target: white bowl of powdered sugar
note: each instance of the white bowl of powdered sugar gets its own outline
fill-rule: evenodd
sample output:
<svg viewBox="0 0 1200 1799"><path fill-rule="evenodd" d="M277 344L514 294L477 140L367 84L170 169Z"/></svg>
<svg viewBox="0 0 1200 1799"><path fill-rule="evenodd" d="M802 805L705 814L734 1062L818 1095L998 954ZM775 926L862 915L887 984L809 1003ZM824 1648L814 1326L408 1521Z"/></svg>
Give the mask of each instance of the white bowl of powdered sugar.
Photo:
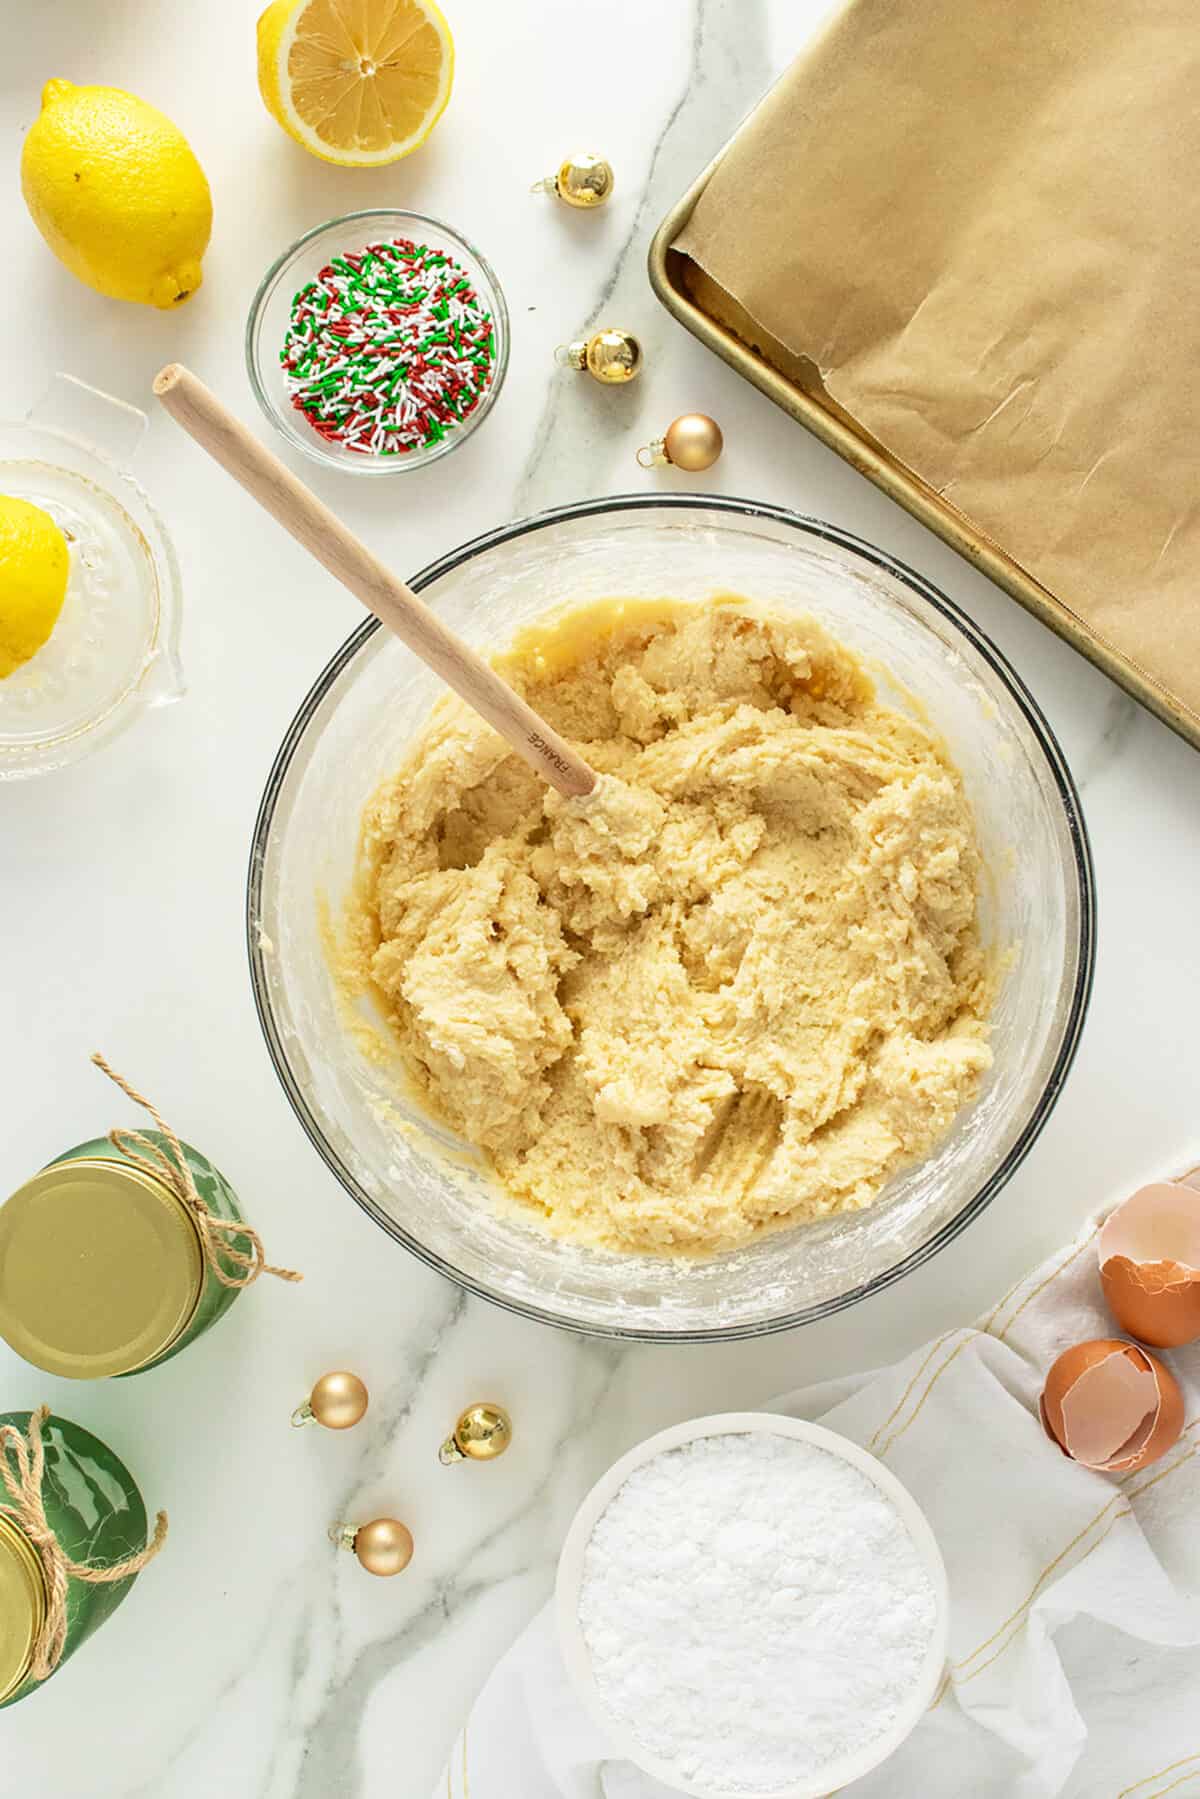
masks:
<svg viewBox="0 0 1200 1799"><path fill-rule="evenodd" d="M944 1669L948 1613L946 1574L937 1544L922 1511L893 1475L859 1446L820 1426L768 1413L733 1413L705 1418L661 1432L616 1462L580 1506L561 1554L556 1592L559 1637L568 1674L586 1708L618 1754L677 1791L703 1799L818 1799L877 1768L909 1735L934 1697Z"/></svg>

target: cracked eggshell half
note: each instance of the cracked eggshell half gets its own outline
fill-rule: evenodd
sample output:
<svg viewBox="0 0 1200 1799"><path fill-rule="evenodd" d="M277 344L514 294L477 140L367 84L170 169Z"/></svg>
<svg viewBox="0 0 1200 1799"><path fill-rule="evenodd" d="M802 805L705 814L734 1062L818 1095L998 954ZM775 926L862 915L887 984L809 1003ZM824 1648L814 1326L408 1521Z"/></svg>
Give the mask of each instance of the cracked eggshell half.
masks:
<svg viewBox="0 0 1200 1799"><path fill-rule="evenodd" d="M1171 1371L1139 1346L1117 1339L1101 1339L1078 1344L1062 1353L1048 1371L1040 1402L1043 1426L1066 1456L1093 1470L1121 1474L1143 1470L1161 1457L1180 1438L1185 1410L1181 1391Z"/></svg>
<svg viewBox="0 0 1200 1799"><path fill-rule="evenodd" d="M1158 1183L1142 1187L1110 1214L1099 1235L1098 1246L1101 1282L1107 1304L1120 1326L1133 1336L1158 1347L1182 1346L1200 1338L1200 1192L1183 1183Z"/></svg>

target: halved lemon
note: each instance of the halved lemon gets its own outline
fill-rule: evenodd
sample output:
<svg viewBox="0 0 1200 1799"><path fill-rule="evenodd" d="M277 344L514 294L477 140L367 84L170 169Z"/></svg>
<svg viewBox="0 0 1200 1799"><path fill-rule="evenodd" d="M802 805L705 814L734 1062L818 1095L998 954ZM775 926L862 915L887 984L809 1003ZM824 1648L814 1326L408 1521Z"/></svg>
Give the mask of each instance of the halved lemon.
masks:
<svg viewBox="0 0 1200 1799"><path fill-rule="evenodd" d="M274 0L258 21L259 86L266 106L287 133L317 157L345 166L373 166L394 162L425 142L448 102L454 70L454 44L446 21L434 0Z"/></svg>

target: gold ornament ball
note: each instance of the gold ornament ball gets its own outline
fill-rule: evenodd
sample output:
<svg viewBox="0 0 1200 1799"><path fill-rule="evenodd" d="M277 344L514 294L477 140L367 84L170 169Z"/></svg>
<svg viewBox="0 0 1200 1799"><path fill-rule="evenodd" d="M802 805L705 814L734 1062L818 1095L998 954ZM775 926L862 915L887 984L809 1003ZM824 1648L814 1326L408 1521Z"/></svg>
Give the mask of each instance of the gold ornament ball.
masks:
<svg viewBox="0 0 1200 1799"><path fill-rule="evenodd" d="M705 414L689 413L674 419L664 435L664 451L670 463L685 471L698 472L709 469L721 455L723 448L723 435L715 420Z"/></svg>
<svg viewBox="0 0 1200 1799"><path fill-rule="evenodd" d="M611 196L614 185L614 175L609 162L594 153L583 153L565 159L558 168L553 183L556 195L569 206L579 209L591 209L603 205Z"/></svg>
<svg viewBox="0 0 1200 1799"><path fill-rule="evenodd" d="M643 353L637 339L625 330L605 329L595 334L588 342L586 348L586 365L588 373L603 384L623 384L633 380L640 374L643 363Z"/></svg>
<svg viewBox="0 0 1200 1799"><path fill-rule="evenodd" d="M404 1571L411 1561L414 1545L411 1533L402 1522L391 1519L378 1519L358 1527L354 1540L354 1554L365 1571L380 1577L391 1577Z"/></svg>
<svg viewBox="0 0 1200 1799"><path fill-rule="evenodd" d="M555 359L578 372L585 372L602 384L613 385L628 383L639 375L643 365L643 352L637 339L630 333L621 329L607 328L597 332L588 340L581 339L566 345L559 345Z"/></svg>
<svg viewBox="0 0 1200 1799"><path fill-rule="evenodd" d="M512 1425L510 1415L501 1407L488 1403L481 1403L468 1408L460 1417L455 1427L454 1440L461 1453L467 1458L484 1461L494 1459L505 1452L512 1440Z"/></svg>
<svg viewBox="0 0 1200 1799"><path fill-rule="evenodd" d="M328 1429L341 1430L354 1426L361 1420L368 1407L368 1391L364 1383L353 1373L346 1371L333 1371L322 1376L313 1387L309 1401L312 1414L317 1423Z"/></svg>

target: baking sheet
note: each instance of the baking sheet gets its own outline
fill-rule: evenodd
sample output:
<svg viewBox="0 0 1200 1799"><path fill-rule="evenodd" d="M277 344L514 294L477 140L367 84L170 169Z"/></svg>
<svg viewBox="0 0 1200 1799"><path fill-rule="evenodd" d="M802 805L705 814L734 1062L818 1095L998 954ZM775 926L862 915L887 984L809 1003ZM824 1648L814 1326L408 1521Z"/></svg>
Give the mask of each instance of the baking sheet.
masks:
<svg viewBox="0 0 1200 1799"><path fill-rule="evenodd" d="M855 0L787 74L658 231L650 268L658 295L699 336L1200 748L1200 513L1193 447L1200 416L1200 181L1200 32L1183 0L1150 0L1133 11L1125 0L1017 0L984 14L937 0Z"/></svg>

